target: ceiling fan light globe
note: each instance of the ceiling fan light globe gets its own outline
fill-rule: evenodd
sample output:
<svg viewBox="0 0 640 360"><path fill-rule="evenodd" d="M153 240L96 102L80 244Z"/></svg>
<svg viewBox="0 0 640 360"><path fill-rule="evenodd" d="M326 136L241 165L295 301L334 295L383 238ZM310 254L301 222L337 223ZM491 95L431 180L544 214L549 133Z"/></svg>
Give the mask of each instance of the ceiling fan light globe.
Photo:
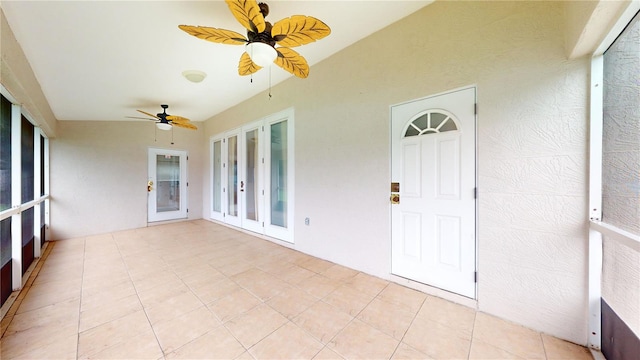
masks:
<svg viewBox="0 0 640 360"><path fill-rule="evenodd" d="M156 122L156 127L161 130L171 130L171 125L167 123L162 123L158 122L157 124Z"/></svg>
<svg viewBox="0 0 640 360"><path fill-rule="evenodd" d="M202 82L207 75L207 74L201 71L195 70L187 70L182 72L182 74L185 78L191 82L196 83Z"/></svg>
<svg viewBox="0 0 640 360"><path fill-rule="evenodd" d="M277 57L277 53L274 47L265 43L259 42L253 42L246 45L246 51L250 57L253 62L257 65L261 67L267 67L271 65Z"/></svg>

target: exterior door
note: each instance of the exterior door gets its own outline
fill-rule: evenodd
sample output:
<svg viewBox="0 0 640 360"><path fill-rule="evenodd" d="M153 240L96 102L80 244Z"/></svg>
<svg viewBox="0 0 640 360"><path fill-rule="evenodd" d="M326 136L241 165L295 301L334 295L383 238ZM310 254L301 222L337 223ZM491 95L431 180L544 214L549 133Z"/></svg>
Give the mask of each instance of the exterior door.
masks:
<svg viewBox="0 0 640 360"><path fill-rule="evenodd" d="M148 196L148 221L153 222L187 218L187 151L157 149L149 148Z"/></svg>
<svg viewBox="0 0 640 360"><path fill-rule="evenodd" d="M263 140L261 122L243 127L242 132L241 150L240 179L240 198L242 222L242 228L262 234L264 217L263 212L263 169L262 138Z"/></svg>
<svg viewBox="0 0 640 360"><path fill-rule="evenodd" d="M396 275L472 298L476 297L475 274L476 265L475 204L476 173L475 166L475 88L468 88L436 96L417 100L391 107L392 179L391 189L392 197L392 273Z"/></svg>
<svg viewBox="0 0 640 360"><path fill-rule="evenodd" d="M211 138L211 205L210 218L254 232L289 242L293 242L293 218L294 164L293 109L287 109L240 128L215 136Z"/></svg>

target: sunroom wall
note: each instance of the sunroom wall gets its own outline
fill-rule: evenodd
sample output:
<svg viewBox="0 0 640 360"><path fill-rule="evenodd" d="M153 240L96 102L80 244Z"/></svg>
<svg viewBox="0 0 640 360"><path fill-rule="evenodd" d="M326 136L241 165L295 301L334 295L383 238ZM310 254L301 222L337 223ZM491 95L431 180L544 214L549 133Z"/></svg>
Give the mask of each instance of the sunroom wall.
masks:
<svg viewBox="0 0 640 360"><path fill-rule="evenodd" d="M586 170L588 59L566 60L564 45L564 7L558 2L436 2L313 66L308 79L292 78L273 88L271 99L265 92L206 121L205 134L207 138L293 106L295 113L295 249L387 279L390 275L390 105L470 85L478 86L478 127L479 227L478 238L478 309L583 345L587 335ZM206 218L210 207L209 169L205 172L203 213ZM304 226L304 218L311 218L310 226ZM202 151L210 152L208 143Z"/></svg>

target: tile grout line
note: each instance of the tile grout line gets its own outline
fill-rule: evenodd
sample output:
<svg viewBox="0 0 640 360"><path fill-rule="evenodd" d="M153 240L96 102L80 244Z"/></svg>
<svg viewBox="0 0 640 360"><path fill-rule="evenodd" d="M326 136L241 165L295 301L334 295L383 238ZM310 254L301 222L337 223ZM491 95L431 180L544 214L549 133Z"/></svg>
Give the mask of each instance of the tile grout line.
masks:
<svg viewBox="0 0 640 360"><path fill-rule="evenodd" d="M157 343L162 355L159 359L165 359L165 354L158 337L149 318L147 311L144 305L141 300L139 295L138 290L132 277L129 270L129 267L124 259L123 255L117 240L114 238L112 233L110 233L111 237L115 244L128 276L135 291L136 295L144 313L150 327L153 333Z"/></svg>
<svg viewBox="0 0 640 360"><path fill-rule="evenodd" d="M76 337L76 359L80 358L79 357L79 350L80 326L82 314L82 304L84 285L84 275L86 258L87 244L87 239L84 237L83 242L82 272L80 286L80 299L78 307L78 317Z"/></svg>
<svg viewBox="0 0 640 360"><path fill-rule="evenodd" d="M357 314L355 314L349 322L329 340L325 346L329 344L351 324L356 320L359 315L382 293L389 285L391 283L387 281L387 284L380 290L378 292ZM343 358L347 360L347 357L337 351L333 349L329 349L335 352ZM336 288L335 290L325 296L321 301L328 296L337 290ZM372 326L362 320L358 320L366 324L368 326ZM325 304L332 306L332 305L325 302ZM360 274L361 272L357 272ZM375 329L379 331L379 329Z"/></svg>
<svg viewBox="0 0 640 360"><path fill-rule="evenodd" d="M473 346L476 323L478 311L474 309L474 313L473 326L471 331L471 335L470 339L469 348L467 354L467 359L469 359L471 355L471 351Z"/></svg>
<svg viewBox="0 0 640 360"><path fill-rule="evenodd" d="M392 354L390 358L391 360L393 357L402 343L407 333L413 324L418 315L418 314L424 305L427 300L430 296L431 295L425 294L426 295L417 311L415 313L411 321L404 332ZM405 345L409 346L408 344Z"/></svg>

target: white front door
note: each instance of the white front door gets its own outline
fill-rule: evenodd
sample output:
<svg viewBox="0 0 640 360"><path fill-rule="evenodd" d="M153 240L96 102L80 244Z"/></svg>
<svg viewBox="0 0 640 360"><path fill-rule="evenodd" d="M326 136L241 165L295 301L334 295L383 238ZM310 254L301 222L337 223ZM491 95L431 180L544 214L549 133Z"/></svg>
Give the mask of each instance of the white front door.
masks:
<svg viewBox="0 0 640 360"><path fill-rule="evenodd" d="M475 88L468 88L409 102L391 107L392 145L392 177L391 192L397 203L392 202L392 273L396 275L472 298L476 297L475 274L476 269L475 202L476 174L475 169Z"/></svg>
<svg viewBox="0 0 640 360"><path fill-rule="evenodd" d="M148 162L148 221L153 222L187 218L187 152L185 151L160 149L150 148Z"/></svg>

